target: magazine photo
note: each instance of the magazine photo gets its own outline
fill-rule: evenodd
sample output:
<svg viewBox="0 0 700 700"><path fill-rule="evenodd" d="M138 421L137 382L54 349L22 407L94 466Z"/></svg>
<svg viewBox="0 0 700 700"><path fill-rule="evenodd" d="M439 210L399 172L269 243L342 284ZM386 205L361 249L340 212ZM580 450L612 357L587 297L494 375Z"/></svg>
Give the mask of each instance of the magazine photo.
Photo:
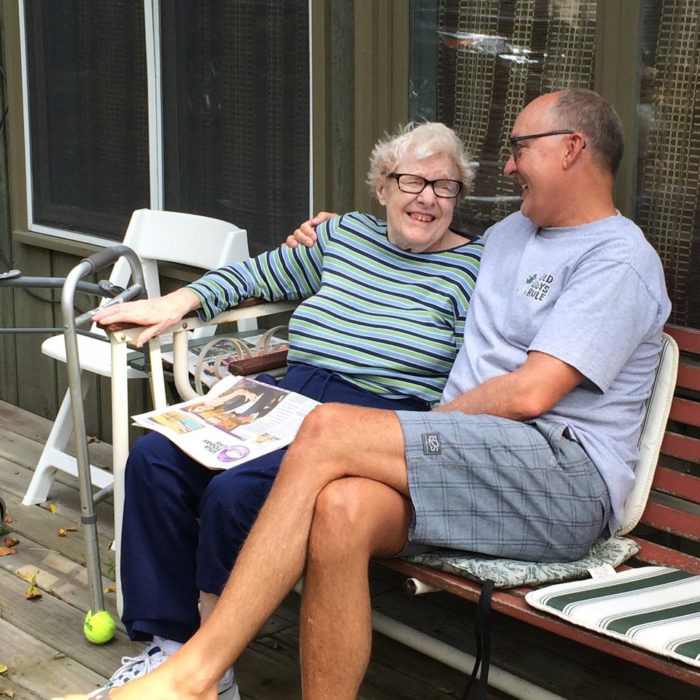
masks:
<svg viewBox="0 0 700 700"><path fill-rule="evenodd" d="M313 399L246 377L228 376L216 384L206 395L162 409L141 414L133 417L135 425L159 432L204 466L213 469L228 469L288 445L294 438L304 418L319 403Z"/></svg>

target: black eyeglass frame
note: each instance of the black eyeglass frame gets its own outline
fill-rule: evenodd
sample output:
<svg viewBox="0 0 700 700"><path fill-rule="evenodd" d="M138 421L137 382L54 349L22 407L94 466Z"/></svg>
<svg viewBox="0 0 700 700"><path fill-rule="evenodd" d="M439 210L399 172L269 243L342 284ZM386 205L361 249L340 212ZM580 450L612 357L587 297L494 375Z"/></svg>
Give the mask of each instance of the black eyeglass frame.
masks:
<svg viewBox="0 0 700 700"><path fill-rule="evenodd" d="M566 129L562 129L558 130L555 130L533 134L511 137L509 139L511 150L514 159L516 162L518 158L515 147L518 142L533 139L556 135L570 135L576 133L576 130Z"/></svg>
<svg viewBox="0 0 700 700"><path fill-rule="evenodd" d="M410 194L419 194L429 185L431 186L436 197L451 199L458 197L464 186L464 183L458 180L446 178L440 178L433 180L429 180L421 176L409 173L398 173L392 172L387 175L388 178L396 179L397 185L401 191ZM409 191L402 188L399 177L400 178L404 176L407 176L422 180L424 184L418 191ZM438 194L435 190L435 184L440 182L446 182L455 183L458 185L458 189L454 195L444 195Z"/></svg>

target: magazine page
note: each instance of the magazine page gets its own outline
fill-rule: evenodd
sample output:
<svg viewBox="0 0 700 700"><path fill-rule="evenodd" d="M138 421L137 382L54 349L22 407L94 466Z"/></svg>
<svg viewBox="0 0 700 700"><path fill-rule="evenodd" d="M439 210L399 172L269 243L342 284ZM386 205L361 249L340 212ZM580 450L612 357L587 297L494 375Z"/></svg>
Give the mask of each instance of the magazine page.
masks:
<svg viewBox="0 0 700 700"><path fill-rule="evenodd" d="M294 438L304 418L319 403L312 399L247 377L229 376L217 383L207 395L159 410L149 412L132 417L135 424L161 433L194 459L210 469L228 469L288 445Z"/></svg>

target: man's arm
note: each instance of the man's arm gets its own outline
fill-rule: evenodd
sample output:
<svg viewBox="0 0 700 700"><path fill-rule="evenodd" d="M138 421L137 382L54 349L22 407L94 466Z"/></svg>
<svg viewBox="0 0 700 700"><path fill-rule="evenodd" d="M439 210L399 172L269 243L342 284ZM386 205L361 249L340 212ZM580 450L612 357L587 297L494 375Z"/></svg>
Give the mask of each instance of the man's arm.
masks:
<svg viewBox="0 0 700 700"><path fill-rule="evenodd" d="M549 410L565 395L578 385L584 378L580 372L570 365L550 355L532 351L522 366L510 373L492 378L434 410L443 411L459 411L470 414L488 414L516 420L526 420L534 418Z"/></svg>
<svg viewBox="0 0 700 700"><path fill-rule="evenodd" d="M318 238L315 232L316 226L332 218L338 216L338 214L329 212L322 211L317 213L314 217L304 222L291 234L287 237L286 242L282 244L295 249L300 243L308 247L312 247Z"/></svg>

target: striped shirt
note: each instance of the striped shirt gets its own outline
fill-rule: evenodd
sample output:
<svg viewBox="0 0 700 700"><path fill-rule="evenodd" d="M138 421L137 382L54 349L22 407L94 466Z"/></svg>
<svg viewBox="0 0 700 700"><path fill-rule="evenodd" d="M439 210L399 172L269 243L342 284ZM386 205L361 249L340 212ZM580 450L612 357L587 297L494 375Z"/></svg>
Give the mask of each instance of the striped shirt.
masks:
<svg viewBox="0 0 700 700"><path fill-rule="evenodd" d="M386 223L370 215L354 212L330 220L317 227L318 241L314 247L282 247L210 272L188 286L201 300L200 318L207 320L247 298L256 297L270 301L303 300L292 315L289 326L289 363L304 363L336 372L349 382L383 396L396 399L410 396L434 404L440 397L457 352L462 343L465 318L476 279L483 244L478 239L445 251L413 253L398 249L388 242Z"/></svg>

